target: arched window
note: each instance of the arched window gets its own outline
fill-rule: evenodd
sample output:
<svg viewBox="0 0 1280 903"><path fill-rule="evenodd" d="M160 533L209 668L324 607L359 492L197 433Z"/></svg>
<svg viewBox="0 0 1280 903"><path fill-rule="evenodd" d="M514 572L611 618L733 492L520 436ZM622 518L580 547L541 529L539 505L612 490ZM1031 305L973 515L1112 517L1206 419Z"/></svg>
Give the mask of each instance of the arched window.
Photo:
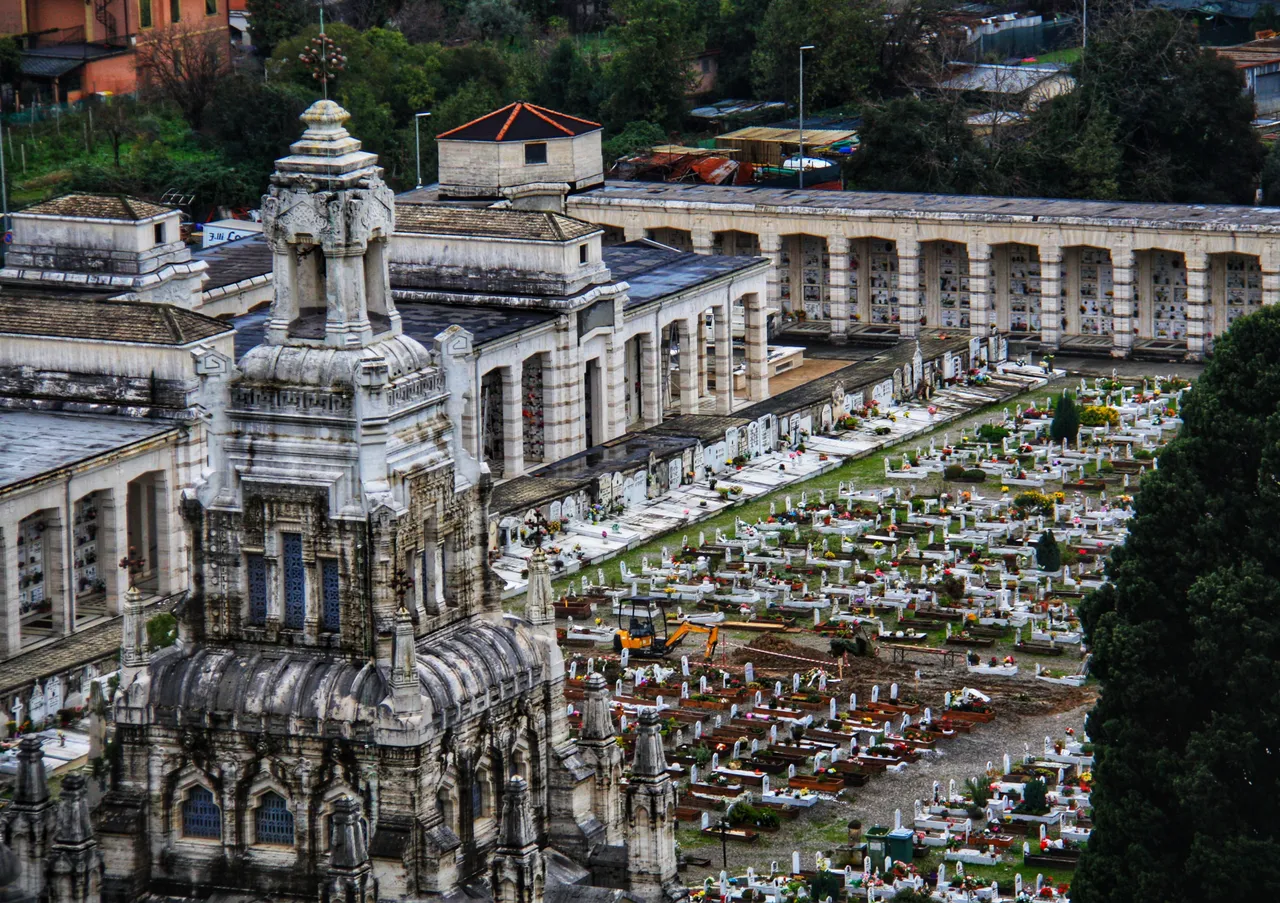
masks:
<svg viewBox="0 0 1280 903"><path fill-rule="evenodd" d="M295 841L294 832L294 818L287 805L286 801L277 793L269 791L261 797L255 812L255 834L256 842L262 844L293 845Z"/></svg>
<svg viewBox="0 0 1280 903"><path fill-rule="evenodd" d="M212 839L221 839L221 814L211 791L203 786L196 785L188 793L182 807L182 832L185 837Z"/></svg>

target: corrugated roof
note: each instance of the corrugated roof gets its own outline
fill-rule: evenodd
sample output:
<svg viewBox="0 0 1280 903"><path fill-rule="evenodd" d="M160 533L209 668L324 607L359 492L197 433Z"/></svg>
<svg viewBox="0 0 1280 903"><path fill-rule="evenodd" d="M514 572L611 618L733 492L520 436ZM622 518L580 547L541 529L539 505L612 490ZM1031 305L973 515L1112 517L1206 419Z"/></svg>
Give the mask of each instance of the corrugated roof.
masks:
<svg viewBox="0 0 1280 903"><path fill-rule="evenodd" d="M992 94L1011 95L1021 94L1048 79L1062 77L1074 82L1064 68L1053 64L1042 64L1034 66L981 64L975 65L963 64L952 67L950 76L942 81L939 86L944 90L975 91Z"/></svg>
<svg viewBox="0 0 1280 903"><path fill-rule="evenodd" d="M172 209L134 198L122 195L68 194L24 208L20 213L61 216L71 216L95 219L138 221L172 213Z"/></svg>
<svg viewBox="0 0 1280 903"><path fill-rule="evenodd" d="M799 144L800 134L799 129L768 127L761 126L741 129L716 137L717 144L724 141L750 141L789 144ZM852 137L858 133L849 129L823 130L805 128L803 135L806 146L816 146L835 143Z"/></svg>
<svg viewBox="0 0 1280 903"><path fill-rule="evenodd" d="M82 66L87 61L83 59L63 58L37 57L24 55L21 59L20 67L22 75L34 78L58 78Z"/></svg>
<svg viewBox="0 0 1280 903"><path fill-rule="evenodd" d="M190 311L155 303L32 296L20 294L0 294L0 334L65 338L110 342L124 342L163 345L183 345L232 332L231 324Z"/></svg>
<svg viewBox="0 0 1280 903"><path fill-rule="evenodd" d="M396 207L396 232L502 238L557 242L577 240L602 231L601 227L552 212L486 208L482 209L427 205L404 205Z"/></svg>
<svg viewBox="0 0 1280 903"><path fill-rule="evenodd" d="M437 139L483 141L514 141L545 140L572 137L601 129L601 124L523 102L516 102L437 136Z"/></svg>

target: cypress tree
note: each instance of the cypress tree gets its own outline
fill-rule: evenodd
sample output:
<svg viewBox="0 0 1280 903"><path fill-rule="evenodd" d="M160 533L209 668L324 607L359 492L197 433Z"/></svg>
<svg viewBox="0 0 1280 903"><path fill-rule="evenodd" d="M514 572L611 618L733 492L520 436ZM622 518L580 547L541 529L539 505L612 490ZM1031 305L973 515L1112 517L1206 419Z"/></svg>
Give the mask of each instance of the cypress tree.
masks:
<svg viewBox="0 0 1280 903"><path fill-rule="evenodd" d="M1042 571L1055 572L1062 568L1062 557L1060 548L1051 530L1045 530L1038 539L1035 546L1035 552L1038 566Z"/></svg>
<svg viewBox="0 0 1280 903"><path fill-rule="evenodd" d="M1275 815L1280 784L1280 547L1274 540L1275 513L1280 504L1280 308L1267 308L1238 322L1215 343L1214 356L1185 403L1183 430L1160 457L1160 467L1142 478L1127 542L1112 555L1109 583L1086 600L1081 616L1093 654L1091 673L1100 679L1101 696L1087 723L1096 754L1092 792L1095 826L1072 888L1072 903L1117 903L1147 899L1176 903L1232 897L1245 867L1249 897L1280 899L1280 843Z"/></svg>
<svg viewBox="0 0 1280 903"><path fill-rule="evenodd" d="M1064 389L1057 402L1053 419L1050 426L1050 435L1052 439L1060 442L1065 439L1073 442L1080 427L1079 413L1072 395Z"/></svg>

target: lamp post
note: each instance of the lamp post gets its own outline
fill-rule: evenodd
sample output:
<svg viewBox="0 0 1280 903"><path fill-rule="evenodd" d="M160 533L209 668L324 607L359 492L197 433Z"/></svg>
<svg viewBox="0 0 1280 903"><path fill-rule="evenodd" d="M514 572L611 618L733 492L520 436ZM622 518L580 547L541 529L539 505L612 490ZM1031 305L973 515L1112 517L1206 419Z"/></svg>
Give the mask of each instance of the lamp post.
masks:
<svg viewBox="0 0 1280 903"><path fill-rule="evenodd" d="M727 832L732 826L727 817L720 819L717 826L719 830L722 842L722 868L727 871Z"/></svg>
<svg viewBox="0 0 1280 903"><path fill-rule="evenodd" d="M430 112L420 112L415 114L415 145L416 151L417 173L416 188L420 189L424 187L422 182L421 161L420 130L420 123L423 118L432 116Z"/></svg>
<svg viewBox="0 0 1280 903"><path fill-rule="evenodd" d="M798 188L803 189L805 160L804 147L804 51L814 49L814 45L802 45L799 49L799 165Z"/></svg>

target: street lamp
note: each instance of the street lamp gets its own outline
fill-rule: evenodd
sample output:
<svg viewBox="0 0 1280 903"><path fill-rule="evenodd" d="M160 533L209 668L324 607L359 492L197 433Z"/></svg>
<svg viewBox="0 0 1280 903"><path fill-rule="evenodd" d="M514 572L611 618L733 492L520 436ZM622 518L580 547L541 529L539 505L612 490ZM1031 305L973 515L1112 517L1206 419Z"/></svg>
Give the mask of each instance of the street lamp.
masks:
<svg viewBox="0 0 1280 903"><path fill-rule="evenodd" d="M802 45L799 49L799 167L798 188L803 189L805 160L804 149L804 51L814 49L814 45Z"/></svg>
<svg viewBox="0 0 1280 903"><path fill-rule="evenodd" d="M430 112L420 112L415 114L415 139L417 166L417 179L416 188L420 189L423 188L421 165L420 123L423 118L432 116Z"/></svg>
<svg viewBox="0 0 1280 903"><path fill-rule="evenodd" d="M727 872L727 833L733 826L726 816L720 819L717 826L719 830L722 842L722 868Z"/></svg>

